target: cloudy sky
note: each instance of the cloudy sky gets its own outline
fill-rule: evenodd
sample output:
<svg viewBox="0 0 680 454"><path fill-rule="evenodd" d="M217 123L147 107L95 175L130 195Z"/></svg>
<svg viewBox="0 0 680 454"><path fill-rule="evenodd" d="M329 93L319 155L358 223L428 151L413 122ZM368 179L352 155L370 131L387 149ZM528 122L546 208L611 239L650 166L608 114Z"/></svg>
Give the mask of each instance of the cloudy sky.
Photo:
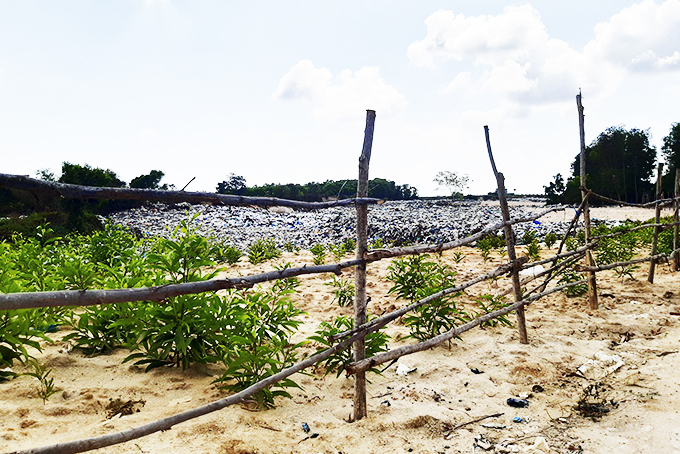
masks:
<svg viewBox="0 0 680 454"><path fill-rule="evenodd" d="M546 0L523 2L487 0L275 1L67 0L57 2L0 0L0 173L35 175L37 169L50 169L58 175L63 161L112 169L126 182L155 168L166 173L164 181L181 187L196 176L189 189L211 191L232 172L245 177L248 184L303 182L356 177L367 108L377 110L371 175L417 186L422 196L441 194L432 178L445 169L471 176L470 193L487 193L495 188L486 153L483 125L489 125L496 162L511 191L539 194L557 172L566 173L580 146L575 96L581 89L586 113L586 140L588 144L609 126L649 129L657 149L680 115L680 0L615 1L611 0L558 2Z"/></svg>

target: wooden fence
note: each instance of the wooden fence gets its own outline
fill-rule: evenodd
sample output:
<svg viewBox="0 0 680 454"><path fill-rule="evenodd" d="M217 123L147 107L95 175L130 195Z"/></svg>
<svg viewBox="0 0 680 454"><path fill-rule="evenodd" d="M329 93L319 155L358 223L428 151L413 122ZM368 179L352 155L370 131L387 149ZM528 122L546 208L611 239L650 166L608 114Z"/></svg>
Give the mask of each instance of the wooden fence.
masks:
<svg viewBox="0 0 680 454"><path fill-rule="evenodd" d="M555 255L529 264L527 257L516 258L513 225L523 222L530 222L560 208L554 208L520 219L511 219L506 198L503 175L496 168L492 153L488 127L484 127L489 158L496 179L503 222L462 239L445 243L371 250L367 248L368 205L382 202L367 197L368 177L375 117L375 111L368 110L363 148L360 159L357 198L332 202L310 203L272 198L262 198L168 191L96 188L51 183L20 176L0 174L0 187L29 190L48 190L68 198L126 199L172 202L210 202L228 205L284 206L311 209L320 209L336 206L354 204L357 210L356 259L329 265L289 268L250 276L144 288L105 290L61 291L0 294L0 310L9 310L57 306L81 306L142 301L160 301L169 297L235 288L248 288L258 283L307 274L328 273L340 274L344 268L355 267L355 328L332 336L333 346L257 383L238 393L202 406L133 428L110 434L16 452L21 453L77 453L118 444L171 428L175 425L244 401L250 396L347 348L354 347L354 361L344 369L355 377L354 420L367 416L365 370L415 352L432 348L490 320L515 312L521 343L528 343L524 312L525 307L547 295L574 286L590 283L590 305L595 295L595 272L645 261L653 264L666 257L663 253L627 262L598 266L589 258L584 266L577 265L577 261L588 256L601 240L628 232L619 232L599 237L591 236L586 217L586 244L572 251L561 253L566 239L582 213L587 214L588 197L600 197L583 187L583 199ZM452 288L448 288L414 303L367 322L366 317L366 266L372 262L394 257L444 251L471 244L491 233L504 230L508 254L508 263ZM512 279L512 288L503 293L513 293L515 302L503 308L486 314L428 340L404 346L366 358L364 347L364 336L378 330L412 310L485 281L509 273ZM678 203L680 199L676 179L676 197L638 206L660 206L675 203L674 223L659 224L658 215L656 223L631 229L655 228L655 241L662 228L675 227L673 258L678 261ZM571 267L589 274L589 278L546 289L558 271ZM550 263L550 268L536 275L520 281L519 270ZM542 282L524 292L522 287L541 278ZM577 101L582 122L582 108L579 94ZM650 282L653 277L653 267L650 271Z"/></svg>

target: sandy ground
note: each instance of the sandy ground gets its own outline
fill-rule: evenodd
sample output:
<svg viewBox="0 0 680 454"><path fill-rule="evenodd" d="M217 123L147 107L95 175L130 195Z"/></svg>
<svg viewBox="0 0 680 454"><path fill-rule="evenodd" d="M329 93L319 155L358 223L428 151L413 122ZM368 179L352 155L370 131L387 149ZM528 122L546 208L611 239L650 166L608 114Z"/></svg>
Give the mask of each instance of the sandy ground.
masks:
<svg viewBox="0 0 680 454"><path fill-rule="evenodd" d="M530 344L520 345L516 329L504 327L476 328L454 342L399 360L414 371L404 376L396 374L396 363L379 375L369 375L368 418L350 424L346 420L352 411L353 379L318 373L293 377L305 389L293 391L293 399L279 399L274 410L252 411L237 405L176 426L171 430L97 451L104 453L410 453L552 452L557 453L680 453L680 374L680 321L670 313L680 311L679 273L672 273L667 265L658 266L654 284L647 283L645 265L623 281L610 271L598 274L601 309L589 312L585 297L568 298L559 292L527 307ZM35 395L36 381L25 376L0 385L0 453L120 431L208 403L225 395L210 384L219 372L218 366L181 371L170 367L145 373L139 367L121 363L127 351L89 358L59 340L68 333L61 330L37 357L52 367L56 385L64 390L44 404ZM306 312L299 339L312 334L319 322L352 311L332 304L328 275L305 277L293 300ZM369 265L370 312L380 314L406 303L387 294L391 283L385 279L389 260ZM608 414L594 420L581 416L574 408L588 385L604 385L605 398L616 402ZM456 270L461 282L482 271L493 269L505 260L495 254L485 263L474 249L464 248L465 260L456 264L446 252L442 259ZM287 261L297 264L311 263L311 256L305 252L258 266L243 263L223 273L230 276L264 271ZM106 405L114 399L144 401L132 415L107 419ZM510 285L505 277L494 284L480 283L460 298L464 306L477 294L496 293ZM582 378L576 368L602 355L619 357L623 364L616 369L596 360ZM388 329L394 347L409 343L407 327L397 323ZM528 394L528 408L510 408L506 399ZM302 423L310 425L310 435L302 431ZM481 417L501 413L472 424Z"/></svg>

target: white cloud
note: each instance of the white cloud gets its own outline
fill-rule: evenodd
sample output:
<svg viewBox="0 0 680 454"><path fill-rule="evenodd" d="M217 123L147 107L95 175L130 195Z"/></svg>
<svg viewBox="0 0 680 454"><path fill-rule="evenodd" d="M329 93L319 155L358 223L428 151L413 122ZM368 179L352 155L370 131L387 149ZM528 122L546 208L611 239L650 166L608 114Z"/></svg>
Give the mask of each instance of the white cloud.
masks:
<svg viewBox="0 0 680 454"><path fill-rule="evenodd" d="M383 115L395 114L403 109L407 103L403 95L395 88L384 81L380 75L378 67L364 67L354 72L347 69L334 76L328 68L316 68L310 60L302 60L282 77L277 88L272 95L272 99L287 100L304 100L310 102L316 115L347 119L356 118L358 113L362 114L367 109L372 109Z"/></svg>
<svg viewBox="0 0 680 454"><path fill-rule="evenodd" d="M595 28L596 36L585 46L584 51L589 58L605 60L624 68L636 71L648 71L680 69L680 32L680 0L668 0L658 5L654 0L645 0L640 3L624 9L606 22L597 24Z"/></svg>
<svg viewBox="0 0 680 454"><path fill-rule="evenodd" d="M506 7L501 15L493 16L485 15L468 17L448 11L438 11L426 19L427 37L408 46L407 54L414 65L432 67L450 60L473 64L477 71L459 73L446 88L445 92L460 90L474 92L484 91L501 95L508 101L530 104L543 104L571 100L579 88L602 88L612 77L611 70L604 65L595 68L586 61L583 54L571 49L567 43L549 36L537 10L528 5Z"/></svg>

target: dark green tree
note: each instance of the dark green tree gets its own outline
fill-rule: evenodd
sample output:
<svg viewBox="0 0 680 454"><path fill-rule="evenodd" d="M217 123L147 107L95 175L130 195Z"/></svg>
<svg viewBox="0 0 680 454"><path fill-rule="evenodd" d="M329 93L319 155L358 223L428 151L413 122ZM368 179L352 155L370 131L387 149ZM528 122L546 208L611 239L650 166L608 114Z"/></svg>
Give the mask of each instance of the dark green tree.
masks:
<svg viewBox="0 0 680 454"><path fill-rule="evenodd" d="M75 199L67 199L62 202L62 206L67 214L66 228L70 231L75 230L84 233L88 233L101 228L101 224L96 215L105 214L113 210L126 208L131 206L130 202L124 201L91 200ZM114 171L107 169L93 168L86 164L84 166L63 162L62 167L62 174L58 180L60 183L100 187L125 187L126 183L118 178Z"/></svg>
<svg viewBox="0 0 680 454"><path fill-rule="evenodd" d="M63 183L87 186L104 187L125 187L126 183L118 178L115 172L108 169L93 168L86 164L83 166L64 162L62 165L62 173L57 182Z"/></svg>
<svg viewBox="0 0 680 454"><path fill-rule="evenodd" d="M147 189L155 189L166 190L169 188L167 184L159 185L160 182L164 176L164 172L157 170L152 170L149 174L145 175L141 175L132 179L130 183L130 188Z"/></svg>
<svg viewBox="0 0 680 454"><path fill-rule="evenodd" d="M650 180L654 173L656 157L656 149L649 144L650 134L648 130L631 129L627 130L621 126L609 128L598 136L596 140L586 149L586 169L588 177L588 188L599 194L626 202L639 203L653 195L653 185ZM580 159L577 155L572 165L572 176L567 183L567 187L571 186L570 182L580 174ZM576 203L580 201L580 194L577 200L564 200L568 203Z"/></svg>
<svg viewBox="0 0 680 454"><path fill-rule="evenodd" d="M550 185L544 187L545 194L547 198L547 204L557 204L564 203L564 195L565 189L564 181L562 176L559 172L558 174L554 176L554 181L549 184Z"/></svg>
<svg viewBox="0 0 680 454"><path fill-rule="evenodd" d="M680 169L680 123L674 123L668 135L663 139L664 143L662 147L662 152L665 159L665 166L666 172L663 179L663 190L669 196L674 194L674 185L676 169Z"/></svg>
<svg viewBox="0 0 680 454"><path fill-rule="evenodd" d="M216 189L218 194L224 194L243 195L247 188L245 177L236 175L233 173L231 173L229 179L219 183Z"/></svg>

